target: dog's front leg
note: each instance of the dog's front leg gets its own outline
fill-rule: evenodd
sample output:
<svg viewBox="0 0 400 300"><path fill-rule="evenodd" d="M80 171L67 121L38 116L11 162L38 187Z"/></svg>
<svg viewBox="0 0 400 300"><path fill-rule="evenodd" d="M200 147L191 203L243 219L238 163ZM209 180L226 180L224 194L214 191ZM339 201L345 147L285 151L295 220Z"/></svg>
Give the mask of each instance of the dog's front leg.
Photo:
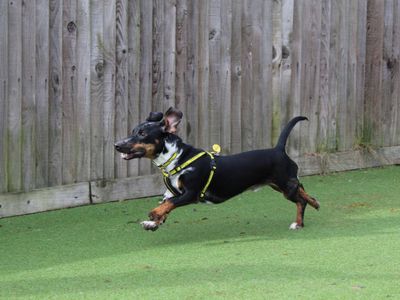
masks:
<svg viewBox="0 0 400 300"><path fill-rule="evenodd" d="M188 191L183 194L179 196L173 197L164 201L157 207L152 210L149 214L149 221L143 221L141 224L145 230L150 230L154 231L158 229L160 225L164 223L168 215L171 211L177 207L193 203L196 201L195 193Z"/></svg>

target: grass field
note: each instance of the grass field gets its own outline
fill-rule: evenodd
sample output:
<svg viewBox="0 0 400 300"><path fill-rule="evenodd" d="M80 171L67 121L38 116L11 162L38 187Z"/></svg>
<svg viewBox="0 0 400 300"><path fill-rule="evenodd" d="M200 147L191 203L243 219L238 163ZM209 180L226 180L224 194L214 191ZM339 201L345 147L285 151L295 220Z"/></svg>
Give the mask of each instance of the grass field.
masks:
<svg viewBox="0 0 400 300"><path fill-rule="evenodd" d="M400 167L390 167L319 176L301 178L306 190L321 202L320 213L309 207L306 212L305 229L298 231L289 231L288 227L295 217L295 205L268 188L246 193L221 205L193 205L178 209L171 214L167 222L157 232L146 232L138 224L157 203L156 198L83 207L19 217L0 219L0 299L26 298L33 299L400 299Z"/></svg>

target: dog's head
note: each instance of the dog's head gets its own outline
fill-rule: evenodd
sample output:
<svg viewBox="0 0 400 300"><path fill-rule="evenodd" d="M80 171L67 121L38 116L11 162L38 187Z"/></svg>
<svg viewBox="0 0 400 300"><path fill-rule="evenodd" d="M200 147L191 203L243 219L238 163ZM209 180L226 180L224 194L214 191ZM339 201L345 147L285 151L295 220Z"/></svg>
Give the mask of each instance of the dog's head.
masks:
<svg viewBox="0 0 400 300"><path fill-rule="evenodd" d="M183 116L182 112L171 107L167 110L165 114L161 112L151 112L147 120L133 129L132 134L128 137L115 143L115 149L120 152L123 159L127 160L144 157L152 159L156 158L163 149L164 145L164 139L170 134L175 134Z"/></svg>

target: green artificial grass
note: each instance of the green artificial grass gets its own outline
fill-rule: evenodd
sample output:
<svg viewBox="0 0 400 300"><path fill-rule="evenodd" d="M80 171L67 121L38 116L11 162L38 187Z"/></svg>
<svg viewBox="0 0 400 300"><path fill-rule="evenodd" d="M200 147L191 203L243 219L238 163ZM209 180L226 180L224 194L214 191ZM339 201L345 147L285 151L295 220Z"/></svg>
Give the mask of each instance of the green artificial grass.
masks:
<svg viewBox="0 0 400 300"><path fill-rule="evenodd" d="M295 205L267 187L255 192L247 192L221 205L192 205L174 210L166 223L156 232L145 232L138 223L147 217L148 211L157 205L158 198L122 202L83 207L12 218L0 219L0 299L26 298L31 299L400 299L400 167L389 167L334 174L301 178L306 190L321 202L321 211L307 207L304 229L299 231L287 230L295 215Z"/></svg>

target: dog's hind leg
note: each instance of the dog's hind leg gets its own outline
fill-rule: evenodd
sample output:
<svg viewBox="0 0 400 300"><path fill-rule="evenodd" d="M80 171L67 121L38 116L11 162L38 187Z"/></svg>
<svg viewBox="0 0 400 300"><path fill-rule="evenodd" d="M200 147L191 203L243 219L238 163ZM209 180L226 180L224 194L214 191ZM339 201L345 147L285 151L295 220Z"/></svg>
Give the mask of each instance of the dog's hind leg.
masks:
<svg viewBox="0 0 400 300"><path fill-rule="evenodd" d="M320 206L317 200L310 196L305 192L304 188L297 178L293 178L288 181L284 187L281 184L281 188L284 194L287 199L295 203L297 207L296 222L292 223L289 228L295 230L304 227L304 215L307 204L309 204L316 209L319 209Z"/></svg>
<svg viewBox="0 0 400 300"><path fill-rule="evenodd" d="M302 184L300 184L298 190L298 196L305 200L306 200L306 202L316 209L319 210L320 206L319 202L317 200L306 193Z"/></svg>

